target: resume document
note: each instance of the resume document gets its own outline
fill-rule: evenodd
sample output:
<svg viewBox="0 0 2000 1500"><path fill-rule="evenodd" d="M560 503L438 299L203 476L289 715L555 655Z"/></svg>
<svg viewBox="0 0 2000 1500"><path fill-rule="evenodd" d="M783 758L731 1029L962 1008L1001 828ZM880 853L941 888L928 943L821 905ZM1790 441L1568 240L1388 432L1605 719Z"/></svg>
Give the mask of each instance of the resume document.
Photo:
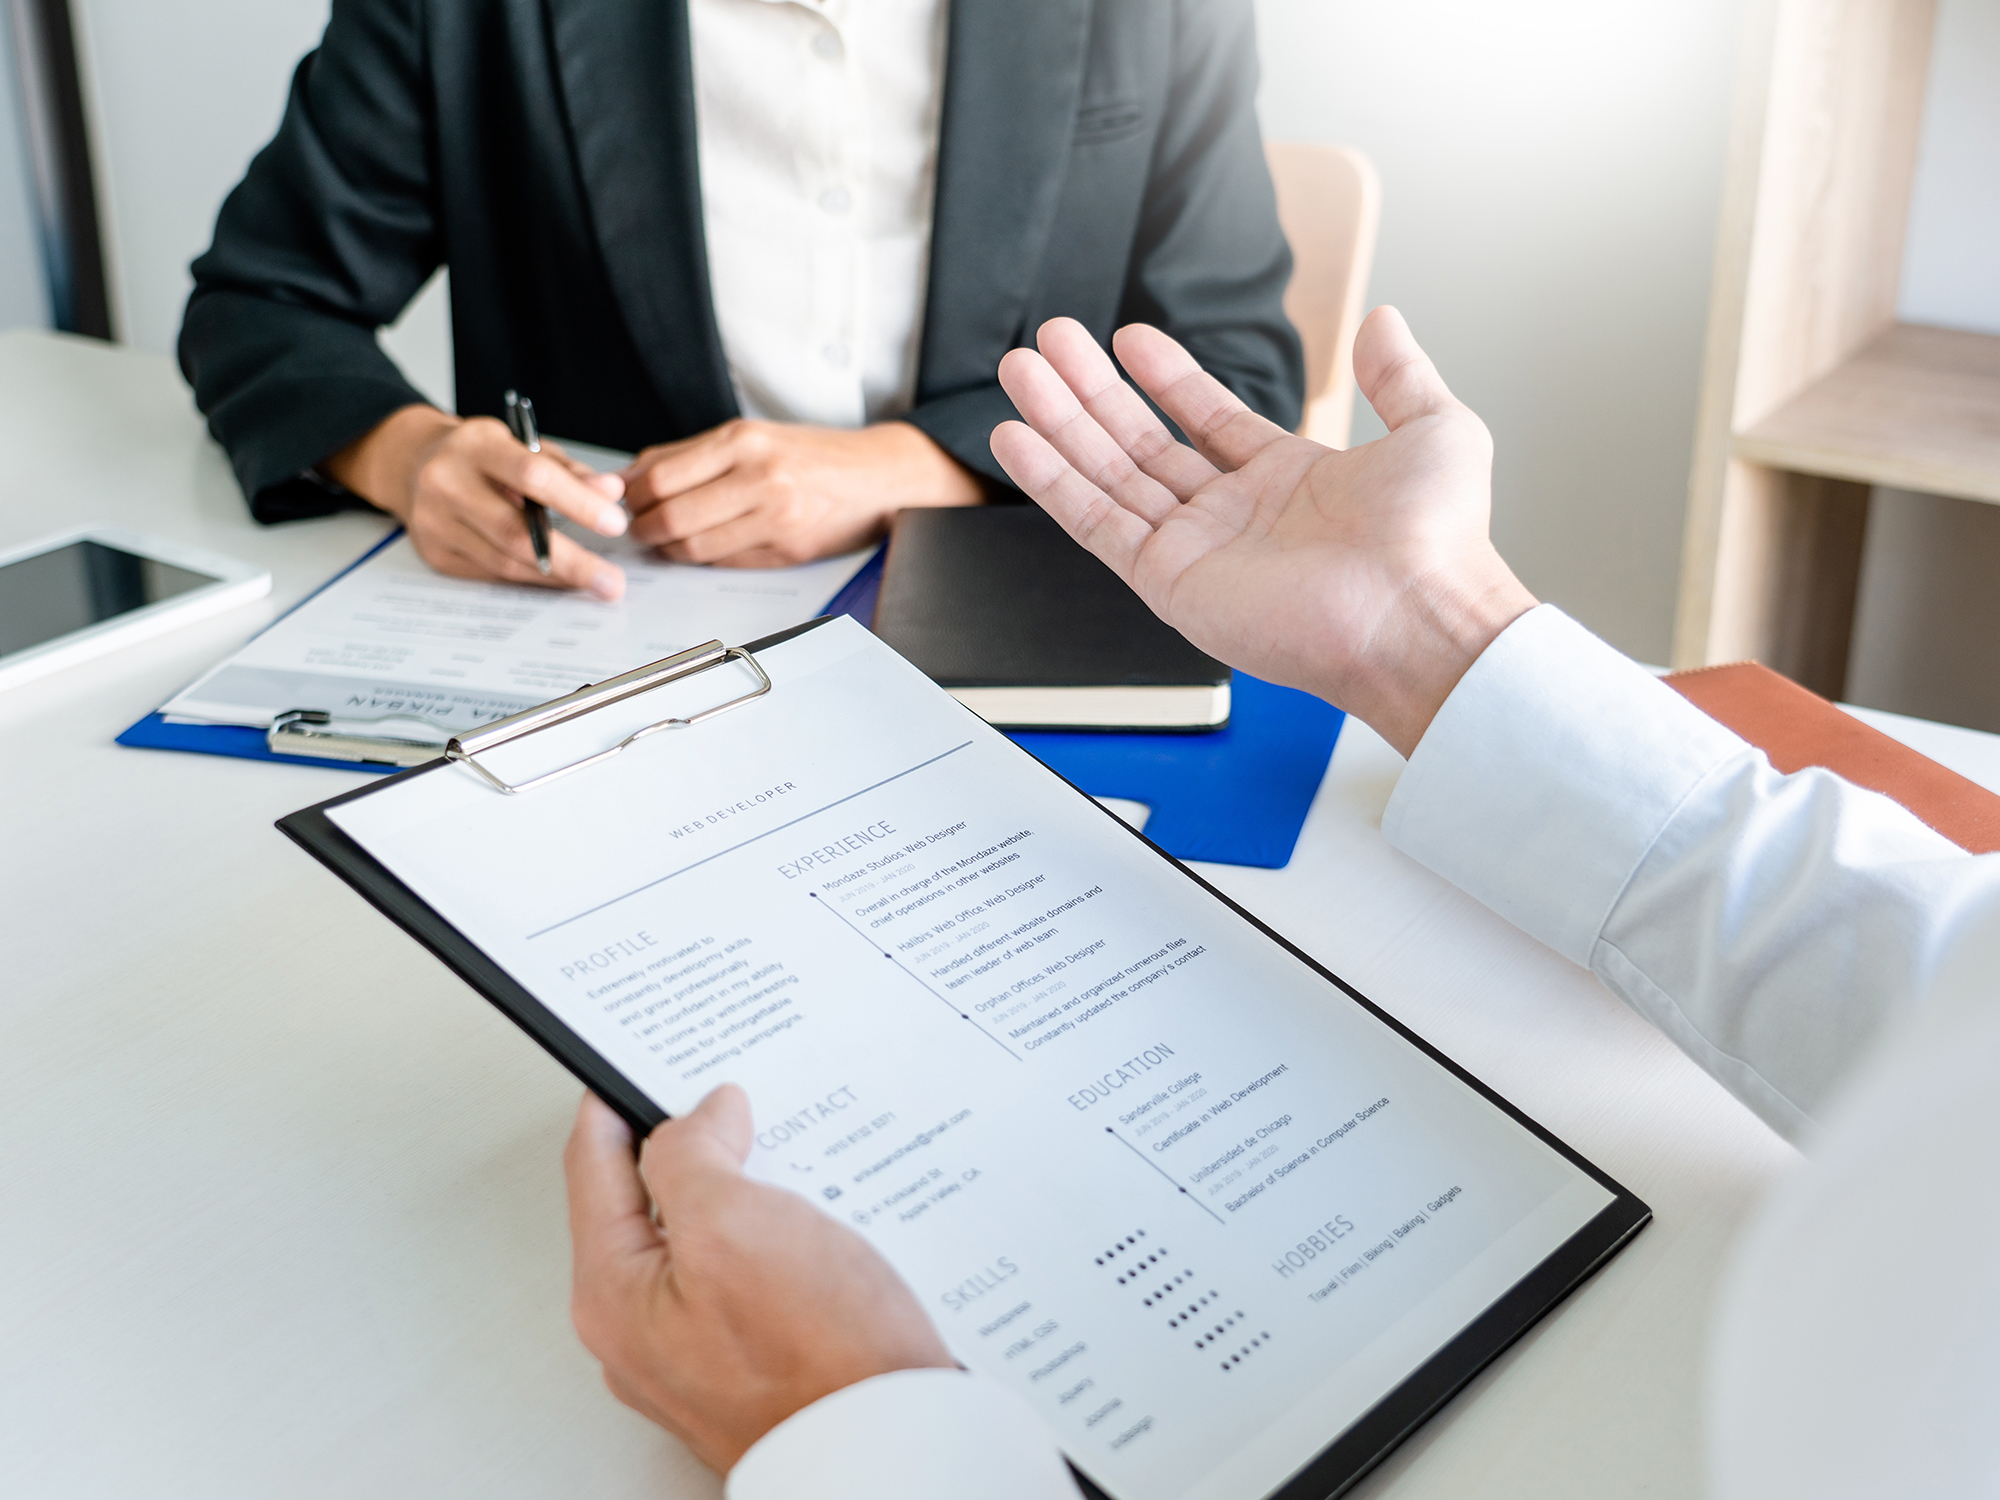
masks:
<svg viewBox="0 0 2000 1500"><path fill-rule="evenodd" d="M873 1242L915 1289L958 1359L1022 1392L1079 1467L1120 1500L1269 1494L1614 1200L1598 1180L949 698L852 622L840 619L758 653L772 692L710 722L650 738L600 765L521 796L504 797L463 766L446 765L330 808L328 816L669 1113L684 1112L725 1079L746 1088L757 1116L751 1173L804 1196ZM589 715L498 751L500 774L520 778L603 748L643 724L742 692L731 665Z"/></svg>
<svg viewBox="0 0 2000 1500"><path fill-rule="evenodd" d="M866 551L787 569L753 570L670 563L626 538L610 540L567 529L565 534L622 566L628 583L625 598L609 604L581 592L453 578L433 572L402 534L343 574L170 701L161 711L173 719L267 727L275 715L294 708L326 711L341 725L395 722L394 734L437 742L720 635L732 641L755 639L813 618L864 564Z"/></svg>

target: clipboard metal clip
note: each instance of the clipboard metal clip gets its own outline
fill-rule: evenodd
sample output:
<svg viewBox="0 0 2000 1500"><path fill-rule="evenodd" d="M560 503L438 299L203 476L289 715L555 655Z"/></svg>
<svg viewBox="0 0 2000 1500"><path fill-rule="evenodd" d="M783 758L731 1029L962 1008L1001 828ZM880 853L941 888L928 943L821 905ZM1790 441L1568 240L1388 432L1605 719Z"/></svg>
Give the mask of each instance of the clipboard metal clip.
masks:
<svg viewBox="0 0 2000 1500"><path fill-rule="evenodd" d="M569 695L449 739L444 757L465 764L496 789L509 795L525 792L605 760L660 730L697 725L770 692L772 682L750 651L714 640L594 685L587 684ZM639 729L602 751L515 784L505 781L476 758L480 753L656 688L717 667L733 659L744 663L756 677L757 685L741 695L686 717L666 717Z"/></svg>
<svg viewBox="0 0 2000 1500"><path fill-rule="evenodd" d="M266 732L267 747L276 754L410 767L436 759L442 752L442 736L449 733L448 728L419 714L404 712L357 719L336 716L324 710L292 709L276 715ZM337 726L387 724L391 723L430 724L438 730L441 738L429 740L364 733Z"/></svg>

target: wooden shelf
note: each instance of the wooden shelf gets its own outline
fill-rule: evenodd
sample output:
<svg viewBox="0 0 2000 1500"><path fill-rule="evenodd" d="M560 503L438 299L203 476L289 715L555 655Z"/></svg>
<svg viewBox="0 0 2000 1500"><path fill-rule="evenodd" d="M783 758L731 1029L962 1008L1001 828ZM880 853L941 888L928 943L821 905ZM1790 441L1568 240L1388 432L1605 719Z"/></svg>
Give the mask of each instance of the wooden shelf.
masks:
<svg viewBox="0 0 2000 1500"><path fill-rule="evenodd" d="M1901 324L1885 332L1778 409L1735 435L1731 449L1737 459L1791 472L2000 503L2000 336Z"/></svg>
<svg viewBox="0 0 2000 1500"><path fill-rule="evenodd" d="M2000 393L2000 341L1897 325L1896 310L1937 0L1745 0L1745 44L1726 172L1689 496L1673 664L1684 667L1755 658L1830 698L1843 695L1872 483L2000 498L2000 442L1993 396Z"/></svg>

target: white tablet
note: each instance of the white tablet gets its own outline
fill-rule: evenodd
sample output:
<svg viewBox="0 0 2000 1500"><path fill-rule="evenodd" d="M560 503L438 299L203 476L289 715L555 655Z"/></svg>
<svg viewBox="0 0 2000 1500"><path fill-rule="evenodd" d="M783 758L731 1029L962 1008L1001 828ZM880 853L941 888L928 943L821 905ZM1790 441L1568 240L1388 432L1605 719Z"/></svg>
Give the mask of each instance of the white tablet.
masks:
<svg viewBox="0 0 2000 1500"><path fill-rule="evenodd" d="M84 527L0 551L0 689L266 595L272 585L268 570L195 547L110 527Z"/></svg>

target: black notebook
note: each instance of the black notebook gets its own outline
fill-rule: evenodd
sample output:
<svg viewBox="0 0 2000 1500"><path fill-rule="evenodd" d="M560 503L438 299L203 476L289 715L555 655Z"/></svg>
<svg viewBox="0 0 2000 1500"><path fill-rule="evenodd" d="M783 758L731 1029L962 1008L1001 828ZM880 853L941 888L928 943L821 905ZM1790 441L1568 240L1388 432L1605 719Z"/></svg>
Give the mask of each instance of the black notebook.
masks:
<svg viewBox="0 0 2000 1500"><path fill-rule="evenodd" d="M1230 671L1157 618L1124 583L1034 505L904 510L894 524L874 624L875 634L981 717L1001 728L1202 731L1223 727L1230 716Z"/></svg>

